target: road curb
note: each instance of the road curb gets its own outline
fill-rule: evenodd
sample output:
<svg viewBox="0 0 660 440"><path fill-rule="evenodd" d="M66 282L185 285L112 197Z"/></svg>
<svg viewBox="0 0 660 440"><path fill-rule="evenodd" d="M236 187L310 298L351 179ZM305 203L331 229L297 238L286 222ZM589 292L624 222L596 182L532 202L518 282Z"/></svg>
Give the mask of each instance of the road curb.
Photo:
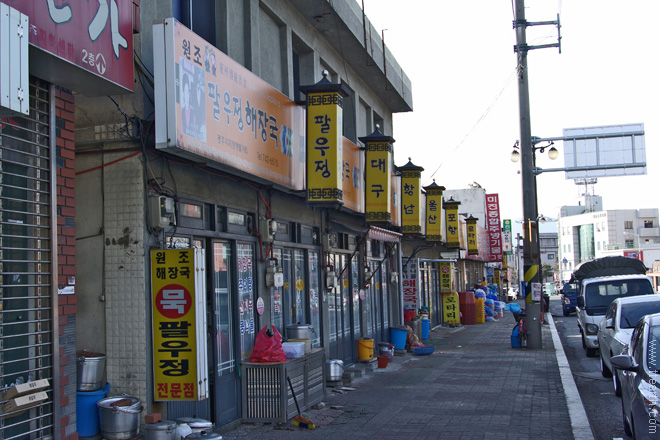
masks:
<svg viewBox="0 0 660 440"><path fill-rule="evenodd" d="M590 427L588 418L576 385L568 360L566 356L552 316L551 314L547 314L552 334L552 338L563 388L570 418L573 435L575 440L595 440Z"/></svg>

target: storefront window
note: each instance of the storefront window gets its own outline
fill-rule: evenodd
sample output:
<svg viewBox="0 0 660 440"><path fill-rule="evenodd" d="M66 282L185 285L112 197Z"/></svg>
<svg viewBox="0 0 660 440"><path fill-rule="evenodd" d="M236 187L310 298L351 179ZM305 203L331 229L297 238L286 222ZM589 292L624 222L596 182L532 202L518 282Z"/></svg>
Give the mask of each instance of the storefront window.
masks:
<svg viewBox="0 0 660 440"><path fill-rule="evenodd" d="M254 292L253 257L253 249L252 245L246 244L237 244L238 258L238 294L239 302L241 342L241 359L245 360L250 356L254 346L255 330L256 323L254 313Z"/></svg>
<svg viewBox="0 0 660 440"><path fill-rule="evenodd" d="M215 341L218 358L217 363L217 374L220 376L232 373L235 367L232 342L233 337L231 313L232 309L232 300L230 279L231 269L231 250L229 244L225 242L215 242L213 245L213 272L215 295L215 316L216 336Z"/></svg>
<svg viewBox="0 0 660 440"><path fill-rule="evenodd" d="M319 260L318 253L309 251L309 299L311 324L314 329L312 344L313 347L321 347L321 322L319 293Z"/></svg>

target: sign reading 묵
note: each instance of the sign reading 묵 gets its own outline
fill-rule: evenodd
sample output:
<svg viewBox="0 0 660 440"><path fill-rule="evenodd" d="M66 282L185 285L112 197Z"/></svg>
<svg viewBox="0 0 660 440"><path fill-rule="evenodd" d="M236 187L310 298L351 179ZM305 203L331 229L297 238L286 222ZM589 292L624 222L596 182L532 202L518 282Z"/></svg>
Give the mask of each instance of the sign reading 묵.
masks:
<svg viewBox="0 0 660 440"><path fill-rule="evenodd" d="M490 261L495 262L501 262L503 250L502 243L502 237L500 220L499 199L498 194L486 194L486 228L489 234L490 242L490 252L491 256Z"/></svg>

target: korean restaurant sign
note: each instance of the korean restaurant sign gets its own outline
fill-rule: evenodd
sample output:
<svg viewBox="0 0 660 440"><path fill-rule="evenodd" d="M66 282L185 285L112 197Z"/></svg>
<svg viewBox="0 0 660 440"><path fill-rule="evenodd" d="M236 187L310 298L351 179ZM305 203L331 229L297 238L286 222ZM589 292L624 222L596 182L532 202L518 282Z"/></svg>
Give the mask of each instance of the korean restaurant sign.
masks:
<svg viewBox="0 0 660 440"><path fill-rule="evenodd" d="M342 170L341 174L342 182L343 202L345 207L360 213L364 212L363 172L364 168L364 155L361 148L348 139L344 137L342 145Z"/></svg>
<svg viewBox="0 0 660 440"><path fill-rule="evenodd" d="M466 219L467 241L467 245L468 255L478 255L478 244L477 221L479 220L471 215Z"/></svg>
<svg viewBox="0 0 660 440"><path fill-rule="evenodd" d="M343 204L342 177L343 164L342 153L343 98L349 94L348 90L340 84L333 84L326 78L327 72L324 71L324 76L319 82L313 85L300 87L301 92L306 93L307 121L307 203L339 204Z"/></svg>
<svg viewBox="0 0 660 440"><path fill-rule="evenodd" d="M449 262L439 262L440 276L440 289L442 293L449 292L452 290L451 263Z"/></svg>
<svg viewBox="0 0 660 440"><path fill-rule="evenodd" d="M500 221L499 198L499 194L486 194L486 228L489 234L490 242L490 252L491 256L490 261L495 262L501 262L503 250L502 241L502 230Z"/></svg>
<svg viewBox="0 0 660 440"><path fill-rule="evenodd" d="M389 136L383 135L378 128L368 136L358 138L365 144L365 178L366 182L365 189L365 207L366 219L368 223L389 223L391 220L391 198L392 190L391 186L392 160L392 146L394 139Z"/></svg>
<svg viewBox="0 0 660 440"><path fill-rule="evenodd" d="M29 17L29 43L40 51L35 52L35 58L31 55L30 66L31 72L49 81L78 91L86 87L85 94L92 96L133 91L134 87L133 64L133 1L129 0L56 2L39 0L16 0L4 2ZM78 72L86 72L93 75L78 76ZM88 80L95 77L102 81ZM57 68L52 68L54 59ZM93 88L99 89L94 93Z"/></svg>
<svg viewBox="0 0 660 440"><path fill-rule="evenodd" d="M407 309L416 310L421 306L420 301L420 282L419 259L415 258L408 260L406 265L404 265L402 278L403 296L403 307Z"/></svg>
<svg viewBox="0 0 660 440"><path fill-rule="evenodd" d="M207 368L206 327L204 263L204 251L195 249L151 250L152 316L154 384L154 401L189 400L194 401L206 399L208 393Z"/></svg>
<svg viewBox="0 0 660 440"><path fill-rule="evenodd" d="M303 190L305 174L305 125L304 110L277 90L174 19L170 18L154 25L154 50L156 113L156 148L196 160L201 160L214 167L235 169L250 177L256 177L292 190Z"/></svg>
<svg viewBox="0 0 660 440"><path fill-rule="evenodd" d="M512 232L511 219L502 220L503 224L502 237L502 247L503 253L511 255L513 253L512 242Z"/></svg>
<svg viewBox="0 0 660 440"><path fill-rule="evenodd" d="M414 165L409 159L409 163L397 169L401 172L402 186L401 204L402 206L402 233L416 235L422 234L422 201L421 174L423 167Z"/></svg>
<svg viewBox="0 0 660 440"><path fill-rule="evenodd" d="M442 194L446 187L437 185L434 180L431 185L424 187L426 194L426 241L441 242L443 238L442 227Z"/></svg>
<svg viewBox="0 0 660 440"><path fill-rule="evenodd" d="M458 325L460 322L460 318L459 297L457 291L451 291L449 292L442 292L442 302L444 322L445 324L454 325Z"/></svg>
<svg viewBox="0 0 660 440"><path fill-rule="evenodd" d="M450 199L444 202L444 206L446 217L446 238L448 248L460 248L460 233L459 220L458 207L461 203L453 200L450 196Z"/></svg>

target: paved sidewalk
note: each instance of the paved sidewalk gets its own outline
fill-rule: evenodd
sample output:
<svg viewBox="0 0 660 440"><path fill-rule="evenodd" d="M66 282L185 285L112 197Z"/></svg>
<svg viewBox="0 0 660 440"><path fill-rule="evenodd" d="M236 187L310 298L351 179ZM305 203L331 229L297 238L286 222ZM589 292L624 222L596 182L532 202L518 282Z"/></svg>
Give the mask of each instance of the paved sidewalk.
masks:
<svg viewBox="0 0 660 440"><path fill-rule="evenodd" d="M329 387L324 408L303 412L317 425L315 430L300 429L291 425L244 424L234 430L222 433L224 439L327 439L376 438L380 440L435 439L475 440L480 439L588 439L591 435L587 420L574 419L572 428L569 410L582 409L578 394L577 405L571 390L565 392L559 364L563 351L556 353L553 341L554 323L542 326L543 348L539 350L511 349L510 336L514 323L511 312L505 311L503 319L479 325L434 329L425 344L436 346L435 352L429 356L404 355L395 357L385 369L378 369L350 384L356 390L338 394ZM564 376L566 387L571 387Z"/></svg>

